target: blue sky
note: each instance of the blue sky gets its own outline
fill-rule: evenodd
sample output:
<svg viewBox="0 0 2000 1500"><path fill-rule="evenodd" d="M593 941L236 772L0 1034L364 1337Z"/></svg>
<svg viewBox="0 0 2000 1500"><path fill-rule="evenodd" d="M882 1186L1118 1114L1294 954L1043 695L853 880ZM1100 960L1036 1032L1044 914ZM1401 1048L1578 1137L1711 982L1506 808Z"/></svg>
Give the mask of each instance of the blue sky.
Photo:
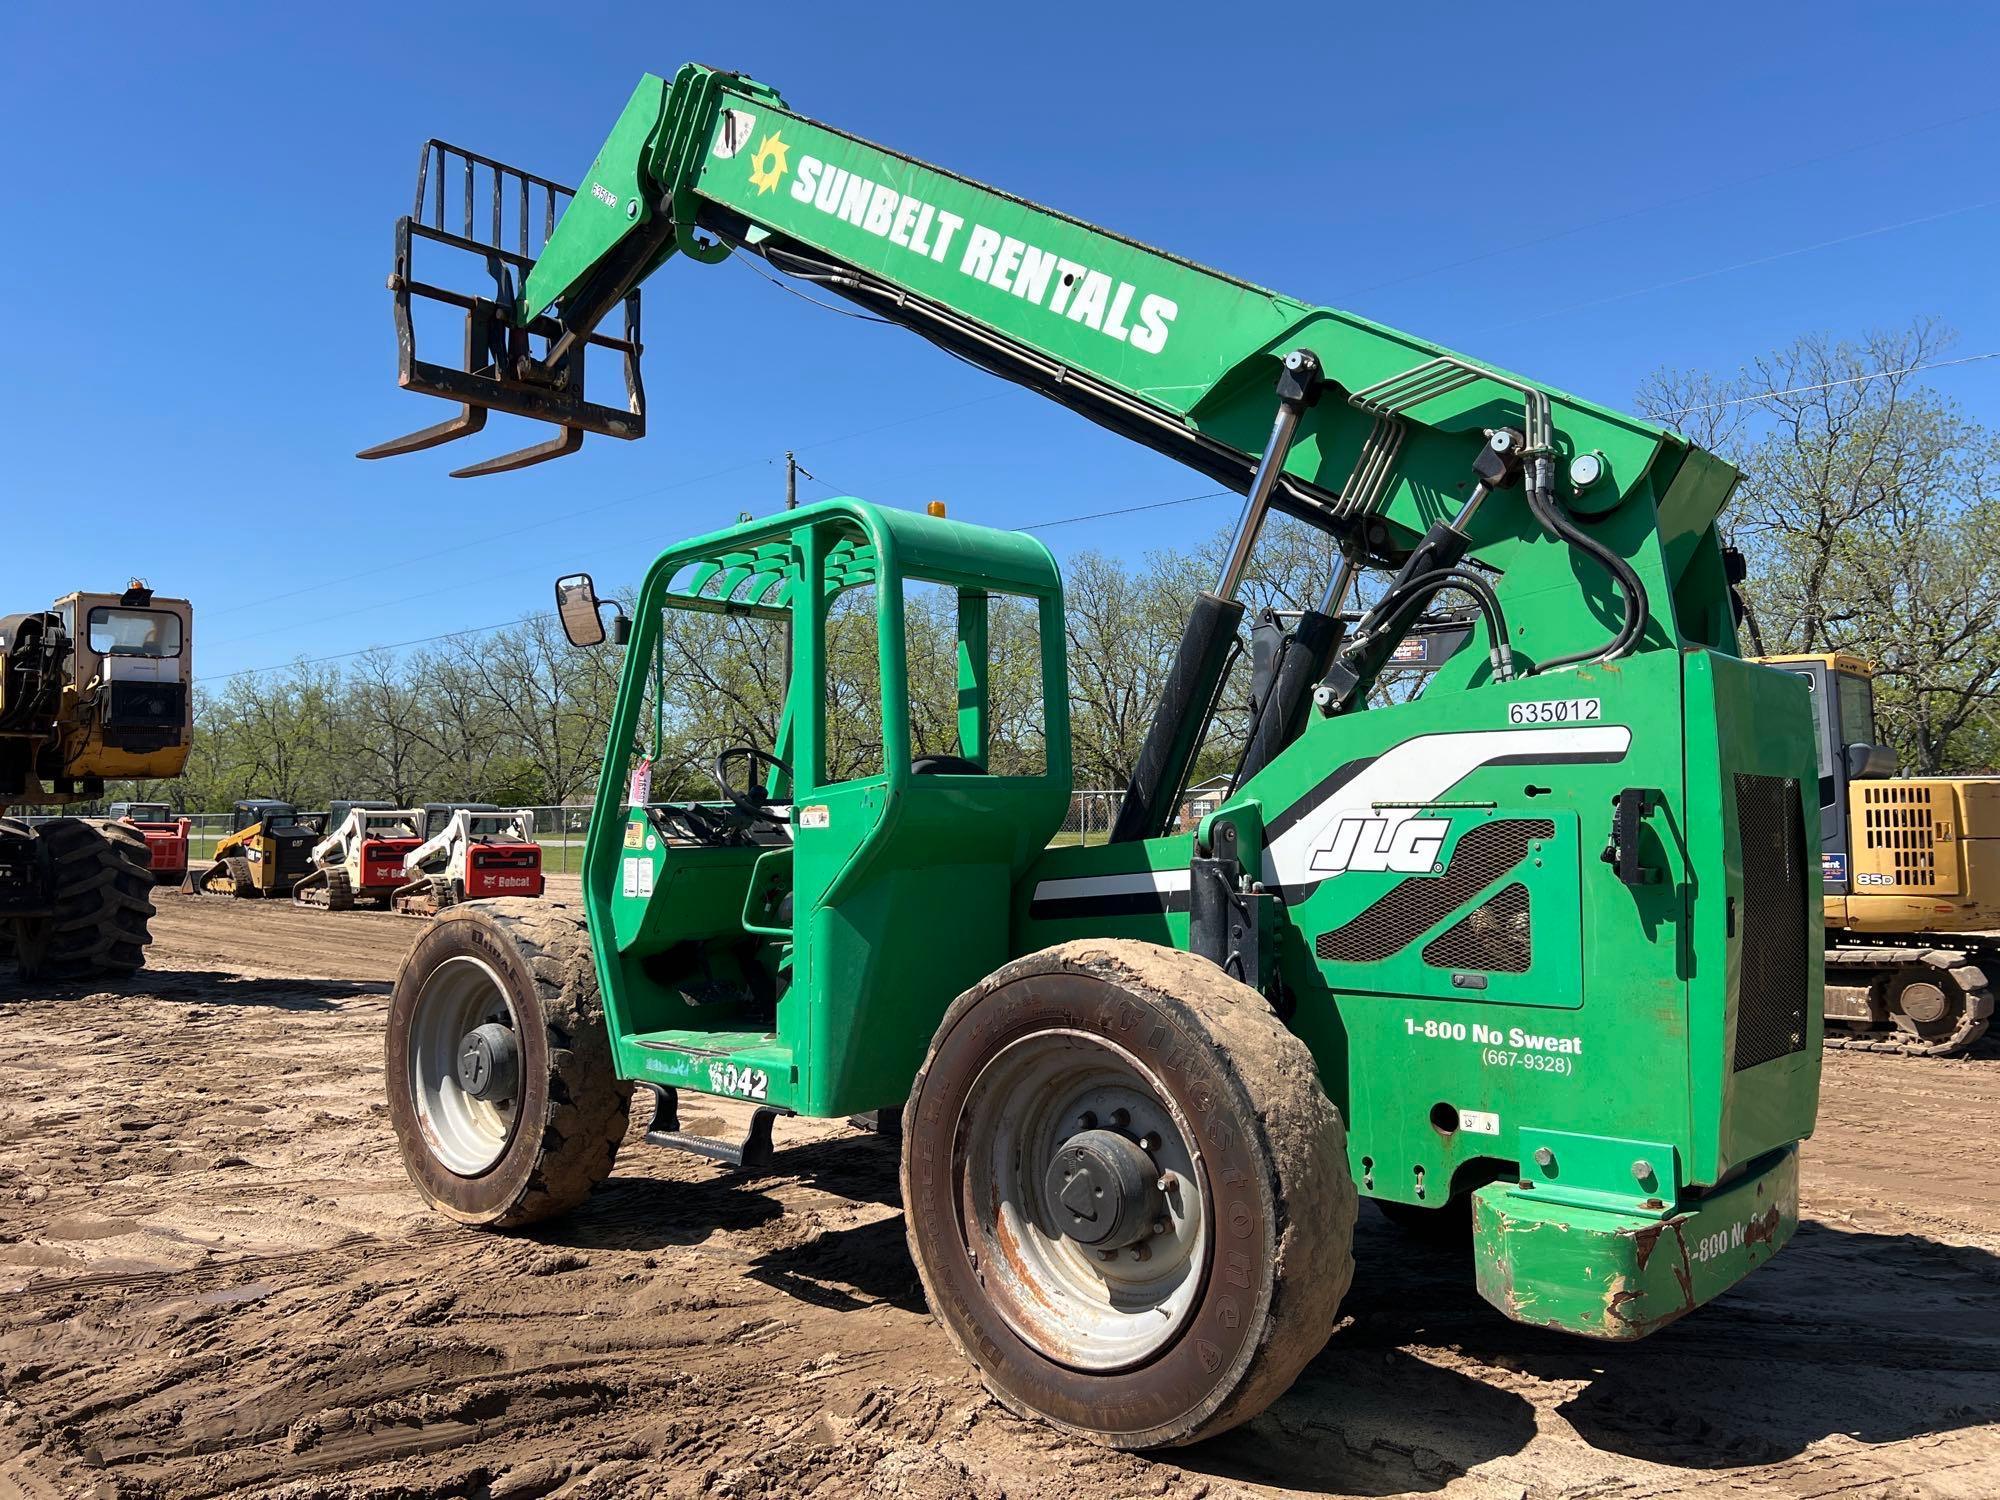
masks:
<svg viewBox="0 0 2000 1500"><path fill-rule="evenodd" d="M396 391L387 275L393 218L407 208L419 142L431 134L564 181L580 177L639 75L696 60L758 76L806 114L1310 301L1344 307L1619 406L1654 366L1734 367L1810 328L1847 333L1935 314L1959 329L1958 355L2000 349L2000 302L1991 243L2000 226L1999 11L1988 5L1317 7L1308 13L1178 8L661 6L74 6L28 2L0 22L0 146L12 357L0 365L1 604L9 611L136 574L195 601L201 678L512 619L545 604L552 575L584 567L615 586L665 543L780 503L785 448L835 488L896 504L944 498L955 516L1011 527L1208 491L1212 484L891 330L833 316L762 283L744 266L673 263L646 291L650 436L497 480L449 481L446 469L540 435L502 419L458 449L363 465L355 449L446 416L444 404ZM1225 498L1042 532L1059 553L1190 545L1235 515ZM2000 426L2000 360L1939 373L1935 384Z"/></svg>

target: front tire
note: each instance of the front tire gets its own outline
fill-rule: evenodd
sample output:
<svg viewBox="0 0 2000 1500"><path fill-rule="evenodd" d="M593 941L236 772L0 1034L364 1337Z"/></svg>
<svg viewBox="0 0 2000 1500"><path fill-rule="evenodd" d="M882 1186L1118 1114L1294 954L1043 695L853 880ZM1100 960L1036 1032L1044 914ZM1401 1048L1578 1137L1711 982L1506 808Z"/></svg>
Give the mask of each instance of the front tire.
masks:
<svg viewBox="0 0 2000 1500"><path fill-rule="evenodd" d="M63 816L31 827L5 819L0 837L32 839L35 872L53 910L46 916L6 920L0 940L0 956L11 957L21 980L52 980L129 975L143 966L153 907L150 855L142 835L128 826Z"/></svg>
<svg viewBox="0 0 2000 1500"><path fill-rule="evenodd" d="M505 898L445 911L420 936L401 966L392 996L385 1058L389 1110L410 1179L433 1208L463 1223L505 1229L521 1227L574 1209L610 1171L627 1128L631 1084L617 1079L582 914L563 904Z"/></svg>
<svg viewBox="0 0 2000 1500"><path fill-rule="evenodd" d="M1199 957L1134 941L1087 940L1052 947L1007 965L955 1001L939 1027L905 1112L902 1182L909 1242L933 1312L1003 1405L1112 1447L1139 1448L1194 1442L1249 1420L1279 1396L1326 1341L1351 1276L1355 1202L1341 1120L1320 1086L1313 1057L1258 994Z"/></svg>

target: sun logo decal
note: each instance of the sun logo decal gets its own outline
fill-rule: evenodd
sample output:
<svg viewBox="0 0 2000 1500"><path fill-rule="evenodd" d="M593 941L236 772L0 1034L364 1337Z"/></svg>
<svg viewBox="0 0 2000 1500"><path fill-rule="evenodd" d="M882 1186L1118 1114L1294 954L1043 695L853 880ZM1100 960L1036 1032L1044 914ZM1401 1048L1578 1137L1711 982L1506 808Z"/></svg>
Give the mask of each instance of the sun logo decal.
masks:
<svg viewBox="0 0 2000 1500"><path fill-rule="evenodd" d="M788 146L776 132L764 137L751 159L749 179L760 195L776 189L788 168Z"/></svg>

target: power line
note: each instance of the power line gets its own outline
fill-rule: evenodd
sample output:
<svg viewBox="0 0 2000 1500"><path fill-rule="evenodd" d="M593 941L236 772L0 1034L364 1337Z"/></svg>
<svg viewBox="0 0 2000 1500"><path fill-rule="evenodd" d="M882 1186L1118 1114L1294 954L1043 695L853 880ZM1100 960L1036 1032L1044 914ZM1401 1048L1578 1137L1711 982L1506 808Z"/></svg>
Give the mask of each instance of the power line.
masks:
<svg viewBox="0 0 2000 1500"><path fill-rule="evenodd" d="M381 565L331 579L322 579L300 588L210 611L210 615L223 615L329 589L408 566L484 546L553 525L564 524L580 516L590 515L775 462L769 458L749 460L593 505L572 510L508 530L470 539L426 553L401 557ZM799 445L798 451L807 451L844 442L999 399L1010 392L998 391L972 399ZM237 637L219 644L233 644L273 633L282 626Z"/></svg>
<svg viewBox="0 0 2000 1500"><path fill-rule="evenodd" d="M1482 334L1503 331L1532 323L1708 279L1966 214L2000 206L2000 197L1916 217L1726 265L1642 287L1531 313L1505 323L1490 325L1477 331Z"/></svg>
<svg viewBox="0 0 2000 1500"><path fill-rule="evenodd" d="M1655 200L1615 214L1571 224L1538 237L1501 246L1426 269L1417 270L1363 287L1348 295L1361 296L1416 280L1458 269L1504 255L1538 247L1593 229L1605 227L1662 210L1678 207L1728 189L1748 186L1788 172L1820 165L1882 145L1889 144L2000 112L2000 106L1992 106L1852 145L1820 156L1799 160L1744 177L1723 180L1674 198Z"/></svg>
<svg viewBox="0 0 2000 1500"><path fill-rule="evenodd" d="M1184 505L1198 501L1235 495L1239 492L1220 490L1188 496L1025 525L1014 529L1020 531L1035 531L1095 520Z"/></svg>
<svg viewBox="0 0 2000 1500"><path fill-rule="evenodd" d="M478 627L472 627L394 643L383 643L318 657L308 658L262 667L244 669L210 678L196 678L197 683L220 683L243 677L348 659L381 651L390 651L462 637L476 635L528 623L548 612L539 611L528 616Z"/></svg>
<svg viewBox="0 0 2000 1500"><path fill-rule="evenodd" d="M219 683L250 676L349 659L379 651L390 651L462 637L482 634L528 623L547 612L539 611L534 614L502 622L456 630L401 642L378 644L326 655L236 671L211 678L198 678L202 683ZM1029 524L1014 529L1020 531L1034 531L1090 521L1179 506L1203 500L1235 495L1235 491L1220 490ZM822 484L829 483L808 474Z"/></svg>
<svg viewBox="0 0 2000 1500"><path fill-rule="evenodd" d="M1946 360L1915 364L1894 370L1876 371L1829 381L1797 386L1664 411L1642 413L1647 420L1668 421L1695 413L1757 403L1787 395L1808 393L2000 358L2000 350Z"/></svg>

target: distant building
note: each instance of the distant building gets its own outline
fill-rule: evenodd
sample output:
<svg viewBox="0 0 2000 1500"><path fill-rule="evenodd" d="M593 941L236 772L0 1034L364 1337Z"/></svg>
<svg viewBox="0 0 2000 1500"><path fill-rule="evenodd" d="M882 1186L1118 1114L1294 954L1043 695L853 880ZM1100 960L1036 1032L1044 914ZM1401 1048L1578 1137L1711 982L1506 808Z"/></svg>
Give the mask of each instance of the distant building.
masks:
<svg viewBox="0 0 2000 1500"><path fill-rule="evenodd" d="M1200 821L1215 811L1230 791L1232 777L1217 774L1187 789L1182 800L1176 830L1190 833L1199 825Z"/></svg>

